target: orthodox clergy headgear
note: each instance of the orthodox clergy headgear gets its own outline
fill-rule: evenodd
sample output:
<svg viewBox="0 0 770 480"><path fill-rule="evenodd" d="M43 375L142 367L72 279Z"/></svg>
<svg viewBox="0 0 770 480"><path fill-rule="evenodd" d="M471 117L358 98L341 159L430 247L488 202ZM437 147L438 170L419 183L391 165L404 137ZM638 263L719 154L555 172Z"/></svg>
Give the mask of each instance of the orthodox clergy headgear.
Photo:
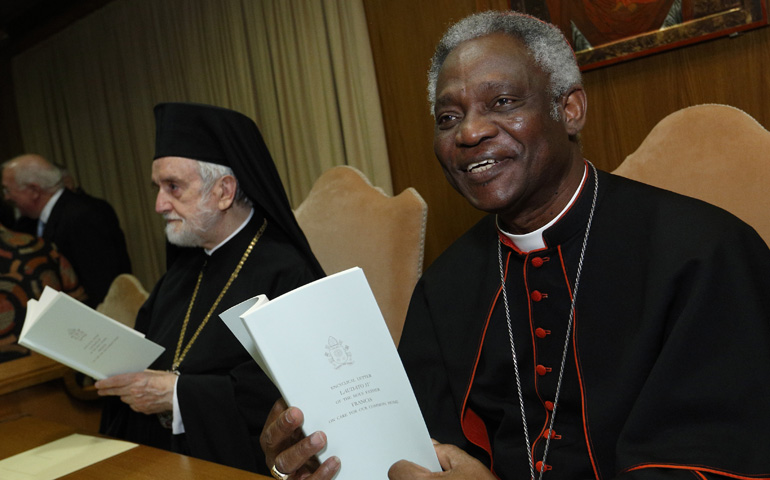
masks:
<svg viewBox="0 0 770 480"><path fill-rule="evenodd" d="M232 169L241 189L257 208L263 212L270 222L283 230L289 238L306 256L318 275L323 276L323 271L312 252L309 245L294 216L277 170L265 143L254 121L239 112L219 107L190 103L160 103L154 109L156 124L156 140L155 159L170 156L181 157L223 165Z"/></svg>

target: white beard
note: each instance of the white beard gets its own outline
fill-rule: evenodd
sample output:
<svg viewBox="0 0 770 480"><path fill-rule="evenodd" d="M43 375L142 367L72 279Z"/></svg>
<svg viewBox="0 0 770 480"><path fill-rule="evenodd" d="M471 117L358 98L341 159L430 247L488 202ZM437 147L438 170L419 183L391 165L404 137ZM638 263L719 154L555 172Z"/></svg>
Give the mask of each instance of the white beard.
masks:
<svg viewBox="0 0 770 480"><path fill-rule="evenodd" d="M175 222L166 224L165 231L168 241L175 245L185 247L199 247L203 246L205 242L204 235L209 230L217 223L221 214L217 209L210 209L200 205L199 211L195 215L185 219L178 216L172 213L164 214L164 219L168 220L178 220Z"/></svg>

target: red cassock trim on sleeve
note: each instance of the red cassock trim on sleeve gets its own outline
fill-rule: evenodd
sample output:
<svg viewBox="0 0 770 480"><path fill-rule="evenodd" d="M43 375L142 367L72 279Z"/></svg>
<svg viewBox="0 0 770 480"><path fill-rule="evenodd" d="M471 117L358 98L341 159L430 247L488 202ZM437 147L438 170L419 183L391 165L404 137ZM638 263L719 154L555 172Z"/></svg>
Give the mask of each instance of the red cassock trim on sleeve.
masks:
<svg viewBox="0 0 770 480"><path fill-rule="evenodd" d="M691 471L692 473L700 478L706 478L703 472L730 478L746 480L770 480L770 474L763 474L756 476L747 476L698 465L657 464L643 464L627 468L623 472L628 472L650 468L664 468Z"/></svg>
<svg viewBox="0 0 770 480"><path fill-rule="evenodd" d="M466 408L463 410L462 421L461 419L463 432L467 439L476 445L484 449L490 455L490 461L492 458L491 447L487 430L483 421L471 408Z"/></svg>

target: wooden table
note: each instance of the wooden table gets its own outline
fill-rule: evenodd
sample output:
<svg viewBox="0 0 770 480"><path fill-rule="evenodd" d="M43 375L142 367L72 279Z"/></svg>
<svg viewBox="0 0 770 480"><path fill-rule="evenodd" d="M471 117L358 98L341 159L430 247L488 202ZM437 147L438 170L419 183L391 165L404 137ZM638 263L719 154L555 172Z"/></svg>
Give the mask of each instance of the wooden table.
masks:
<svg viewBox="0 0 770 480"><path fill-rule="evenodd" d="M137 447L62 477L66 480L148 480L153 479L172 480L176 479L213 480L273 480L268 477L150 447L141 445ZM24 416L0 422L0 460L75 433L83 433L74 427L28 416Z"/></svg>
<svg viewBox="0 0 770 480"><path fill-rule="evenodd" d="M82 400L70 394L65 386L65 380L71 371L69 368L41 355L32 352L30 356L0 363L0 419L29 415L52 421L64 421L80 429L82 433L95 433L98 429L102 405L102 400Z"/></svg>
<svg viewBox="0 0 770 480"><path fill-rule="evenodd" d="M1 363L0 374L0 395L6 394L62 377L67 370L67 367L39 354L33 352L28 356Z"/></svg>

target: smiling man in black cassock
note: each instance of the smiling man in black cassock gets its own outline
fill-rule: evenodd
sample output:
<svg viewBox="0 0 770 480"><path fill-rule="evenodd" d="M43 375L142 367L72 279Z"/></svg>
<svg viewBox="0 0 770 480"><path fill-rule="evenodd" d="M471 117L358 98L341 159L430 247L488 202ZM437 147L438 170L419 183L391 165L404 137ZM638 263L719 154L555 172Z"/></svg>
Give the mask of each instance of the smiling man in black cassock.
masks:
<svg viewBox="0 0 770 480"><path fill-rule="evenodd" d="M492 480L496 479L583 480L770 479L770 456L762 432L770 431L770 382L770 250L756 231L735 217L712 205L600 171L583 157L578 136L586 122L587 100L575 55L558 29L537 19L512 12L484 12L463 19L448 30L436 50L429 75L429 97L434 112L434 150L448 181L473 207L488 213L433 262L416 285L398 348L428 428L444 472L432 472L404 460L389 470L390 480ZM320 431L301 438L302 410L278 402L263 432L262 444L277 479L331 480L339 468L344 473L346 458L309 461L327 442Z"/></svg>
<svg viewBox="0 0 770 480"><path fill-rule="evenodd" d="M151 179L158 188L156 211L166 219L166 237L174 247L173 261L138 314L136 328L167 349L147 371L115 376L95 383L100 395L111 396L102 415L101 433L252 471L264 471L264 459L258 457L257 437L278 392L217 315L228 308L260 293L273 298L324 275L295 219L273 162L255 123L240 113L207 105L168 103L155 107L157 127L156 150Z"/></svg>

